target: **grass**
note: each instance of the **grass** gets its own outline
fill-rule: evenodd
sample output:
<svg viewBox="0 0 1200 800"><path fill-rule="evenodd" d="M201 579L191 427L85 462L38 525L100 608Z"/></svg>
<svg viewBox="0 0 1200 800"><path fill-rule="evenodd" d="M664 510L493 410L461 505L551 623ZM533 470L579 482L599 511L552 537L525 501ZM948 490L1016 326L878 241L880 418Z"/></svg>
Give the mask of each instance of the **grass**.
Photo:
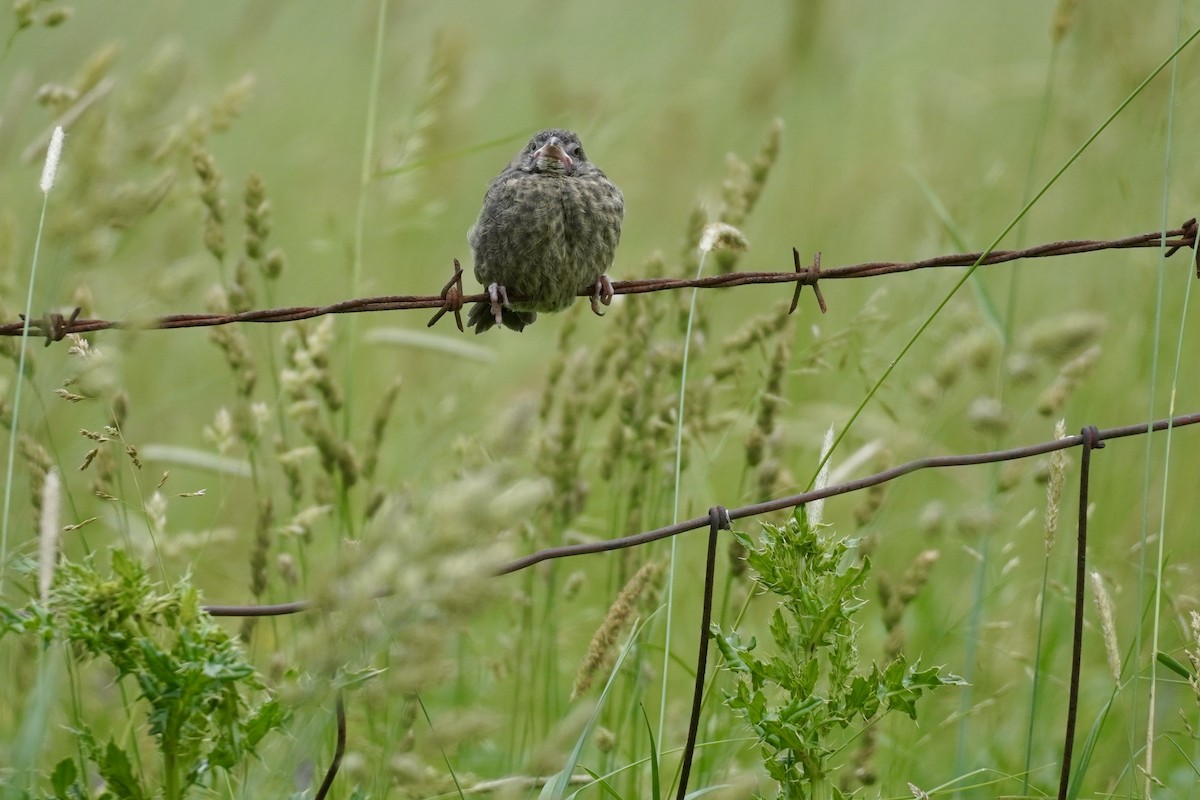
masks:
<svg viewBox="0 0 1200 800"><path fill-rule="evenodd" d="M690 698L701 549L698 539L566 562L495 580L489 565L542 546L615 536L804 487L817 465L827 427L846 431L831 464L871 451L871 469L932 453L974 451L1044 439L1061 416L1068 431L1185 411L1196 396L1187 291L1160 289L1195 272L1184 259L1132 251L981 269L968 276L925 272L824 286L831 312L817 317L810 296L787 318L778 286L705 293L691 312L686 293L624 298L599 320L581 308L541 319L523 334L463 339L444 321L425 339L423 314L221 330L93 334L88 351L31 347L15 452L2 603L20 607L29 598L43 475L63 475L62 525L93 522L62 534L63 559L105 570L110 546L133 553L166 586L189 575L208 603L326 601L330 612L225 625L292 716L286 734L264 737L257 760L220 778L215 794L265 797L317 785L333 751L333 688L345 687L350 741L334 797L451 797L486 779L528 779L514 796L537 796L541 778L561 773L579 797L671 794ZM799 2L747 12L718 6L265 4L222 10L114 2L98 8L36 3L0 63L7 102L0 137L0 311L12 321L28 291L34 314L81 305L85 316L131 319L198 310L332 302L359 294L436 292L464 243L486 185L531 129L572 126L627 197L627 220L613 278L695 274L701 228L715 218L735 224L751 246L736 262L747 269L790 269L790 247L823 252L823 265L917 257L998 243L1019 224L1023 242L1123 236L1194 215L1185 190L1200 178L1177 133L1195 129L1196 53L1184 45L1175 77L1143 82L1197 26L1195 4L1151 10L1132 22L1116 9L1079 6L1060 29L1039 3L945 6ZM923 700L919 729L888 719L859 730L833 760L837 786L895 798L922 791L982 797L1055 791L1071 613L1069 535L1047 553L1041 533L1048 463L914 475L874 495L829 500L823 516L872 559L858 641L866 662L901 654L970 677L970 692L948 687ZM1169 792L1187 795L1194 782L1196 706L1188 685L1156 665L1156 649L1186 665L1196 564L1178 536L1196 515L1189 431L1097 452L1090 563L1105 576L1127 662L1116 692L1098 626L1085 635L1081 730L1090 727L1077 794L1145 796L1149 688L1183 716L1156 720L1149 774ZM85 723L129 749L140 780L160 778L136 686L66 648L10 635L1 640L0 765L32 764L47 791L52 767L78 750L69 729ZM774 793L747 727L717 702L733 677L715 675L690 788L729 797ZM37 237L36 174L21 152L105 79L114 82L73 121L43 235ZM764 639L771 610L734 552L720 563L717 623ZM641 585L598 654L588 644L633 576L675 574L670 615L660 576ZM12 426L19 349L12 340L2 418ZM569 699L584 655L598 658L593 688ZM1072 527L1073 466L1067 465L1061 529ZM776 117L783 122L776 157L760 158ZM38 243L38 280L24 279Z"/></svg>

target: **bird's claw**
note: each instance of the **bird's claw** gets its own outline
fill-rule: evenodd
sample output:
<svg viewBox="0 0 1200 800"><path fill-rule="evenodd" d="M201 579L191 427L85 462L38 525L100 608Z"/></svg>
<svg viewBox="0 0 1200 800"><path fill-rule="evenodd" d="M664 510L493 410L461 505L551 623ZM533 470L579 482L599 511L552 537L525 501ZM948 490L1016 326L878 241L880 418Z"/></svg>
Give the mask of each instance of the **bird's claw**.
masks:
<svg viewBox="0 0 1200 800"><path fill-rule="evenodd" d="M600 309L599 305L610 306L614 295L614 291L611 280L606 274L602 274L595 284L595 290L591 298L591 306L593 313L600 317L605 315Z"/></svg>
<svg viewBox="0 0 1200 800"><path fill-rule="evenodd" d="M490 302L491 310L497 324L503 324L503 309L510 307L506 289L504 286L497 283L492 283L488 286L487 291Z"/></svg>

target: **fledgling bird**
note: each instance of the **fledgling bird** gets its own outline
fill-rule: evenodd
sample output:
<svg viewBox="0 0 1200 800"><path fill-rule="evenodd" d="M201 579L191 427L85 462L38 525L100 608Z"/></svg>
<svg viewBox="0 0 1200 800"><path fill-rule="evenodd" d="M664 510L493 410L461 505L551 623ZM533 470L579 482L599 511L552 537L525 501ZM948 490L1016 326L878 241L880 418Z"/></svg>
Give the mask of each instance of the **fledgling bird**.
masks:
<svg viewBox="0 0 1200 800"><path fill-rule="evenodd" d="M607 275L620 237L624 208L622 192L586 157L576 133L558 128L539 131L488 186L479 218L467 234L473 252L475 277L487 288L490 302L476 302L467 318L478 334L500 323L518 332L535 320L538 312L560 311L570 306L580 290L593 288L592 309L600 315L599 303L610 304L613 289Z"/></svg>

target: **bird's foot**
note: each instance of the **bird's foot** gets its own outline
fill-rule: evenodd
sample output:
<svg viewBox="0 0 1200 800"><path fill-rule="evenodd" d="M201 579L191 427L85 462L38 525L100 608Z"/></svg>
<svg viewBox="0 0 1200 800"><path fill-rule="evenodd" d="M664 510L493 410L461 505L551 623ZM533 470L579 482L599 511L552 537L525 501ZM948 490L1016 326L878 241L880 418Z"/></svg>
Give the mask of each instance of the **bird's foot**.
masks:
<svg viewBox="0 0 1200 800"><path fill-rule="evenodd" d="M487 287L487 292L490 302L491 311L497 324L503 324L503 309L510 307L506 289L504 286L497 283L492 283Z"/></svg>
<svg viewBox="0 0 1200 800"><path fill-rule="evenodd" d="M598 316L603 316L604 314L600 309L600 303L607 307L611 304L614 294L614 290L610 279L606 274L602 274L595 284L595 290L591 298L591 307L594 313Z"/></svg>

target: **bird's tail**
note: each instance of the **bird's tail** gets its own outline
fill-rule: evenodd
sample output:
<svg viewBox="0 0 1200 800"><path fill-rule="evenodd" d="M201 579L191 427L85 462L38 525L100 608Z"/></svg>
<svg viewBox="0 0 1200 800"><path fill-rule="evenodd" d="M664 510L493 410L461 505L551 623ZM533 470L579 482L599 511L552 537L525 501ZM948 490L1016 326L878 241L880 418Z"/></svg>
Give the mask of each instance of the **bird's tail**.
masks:
<svg viewBox="0 0 1200 800"><path fill-rule="evenodd" d="M486 302L478 302L473 305L468 315L468 325L473 326L477 335L497 325L490 304ZM502 311L502 324L506 327L518 332L522 331L526 325L530 324L536 320L538 313L531 311L519 311L506 307Z"/></svg>

